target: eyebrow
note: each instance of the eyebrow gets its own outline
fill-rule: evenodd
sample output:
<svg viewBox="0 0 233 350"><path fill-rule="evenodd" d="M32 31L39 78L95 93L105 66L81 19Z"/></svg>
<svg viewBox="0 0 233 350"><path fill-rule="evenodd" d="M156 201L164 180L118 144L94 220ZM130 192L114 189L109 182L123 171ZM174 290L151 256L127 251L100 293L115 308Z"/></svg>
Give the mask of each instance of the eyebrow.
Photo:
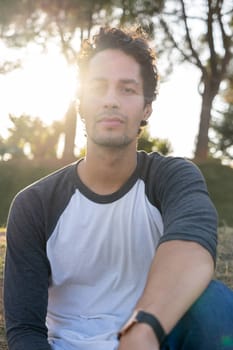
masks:
<svg viewBox="0 0 233 350"><path fill-rule="evenodd" d="M121 79L120 81L123 83L128 84L132 84L139 85L139 82L134 79Z"/></svg>
<svg viewBox="0 0 233 350"><path fill-rule="evenodd" d="M120 79L119 82L125 84L130 84L139 85L139 82L134 79ZM107 79L99 77L95 77L97 78L93 78L92 81L98 81L96 82L101 81L99 82L103 81L103 82L107 80Z"/></svg>

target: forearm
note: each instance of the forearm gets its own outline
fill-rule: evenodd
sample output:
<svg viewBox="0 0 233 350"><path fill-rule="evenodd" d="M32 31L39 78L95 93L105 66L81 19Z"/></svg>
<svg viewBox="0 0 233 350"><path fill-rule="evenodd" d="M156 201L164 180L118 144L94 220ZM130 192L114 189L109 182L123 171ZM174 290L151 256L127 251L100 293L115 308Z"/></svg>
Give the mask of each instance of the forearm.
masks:
<svg viewBox="0 0 233 350"><path fill-rule="evenodd" d="M136 306L136 309L141 309L155 315L159 320L167 333L169 333L179 320L205 289L209 283L213 275L214 267L214 263L212 258L208 251L196 243L184 241L169 241L160 245L157 251L150 270L146 286L143 294Z"/></svg>
<svg viewBox="0 0 233 350"><path fill-rule="evenodd" d="M213 275L214 267L213 259L208 251L197 243L184 241L169 241L160 245L153 260L144 291L135 308L140 309L155 315L160 322L167 334L169 333L179 320L202 293L208 285ZM158 341L151 327L146 324L137 323L121 338L119 350L131 349L138 350L142 348L150 350L160 350Z"/></svg>

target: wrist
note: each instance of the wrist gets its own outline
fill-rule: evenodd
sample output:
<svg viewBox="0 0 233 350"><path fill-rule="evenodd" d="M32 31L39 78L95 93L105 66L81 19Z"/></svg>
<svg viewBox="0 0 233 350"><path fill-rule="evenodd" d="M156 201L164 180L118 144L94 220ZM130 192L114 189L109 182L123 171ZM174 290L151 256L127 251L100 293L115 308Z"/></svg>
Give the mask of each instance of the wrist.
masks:
<svg viewBox="0 0 233 350"><path fill-rule="evenodd" d="M161 349L161 348L157 339L154 334L153 329L152 331L151 327L146 324L141 323L137 323L123 335L120 339L119 346L118 350L132 349L139 350L144 349L157 350Z"/></svg>
<svg viewBox="0 0 233 350"><path fill-rule="evenodd" d="M133 328L137 328L138 331L145 333L153 334L154 332L154 335L160 346L163 342L166 336L166 334L159 320L153 315L147 312L140 310L135 310L132 315L126 323L122 328L119 333L118 336L119 339L130 330Z"/></svg>
<svg viewBox="0 0 233 350"><path fill-rule="evenodd" d="M147 342L148 342L154 346L159 349L160 348L160 344L157 336L153 330L151 326L145 323L137 323L132 328L132 332L134 332L136 338L136 334L139 339L147 340Z"/></svg>

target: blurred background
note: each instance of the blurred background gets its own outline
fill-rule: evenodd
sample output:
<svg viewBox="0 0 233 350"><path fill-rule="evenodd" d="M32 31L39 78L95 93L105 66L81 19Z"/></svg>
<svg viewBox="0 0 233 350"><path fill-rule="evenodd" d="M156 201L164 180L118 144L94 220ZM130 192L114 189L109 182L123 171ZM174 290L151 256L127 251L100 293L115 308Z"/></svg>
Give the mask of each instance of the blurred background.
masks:
<svg viewBox="0 0 233 350"><path fill-rule="evenodd" d="M223 188L227 181L221 172L224 165L227 180L232 173L233 155L233 5L232 0L76 0L0 0L0 191L2 202L0 206L0 225L5 226L10 203L16 192L38 178L84 155L85 151L85 138L82 123L77 112L77 99L76 95L79 83L79 73L77 63L77 56L82 40L90 38L102 26L120 26L141 25L148 34L151 46L156 50L158 58L158 66L161 78L159 94L153 105L153 113L147 126L138 143L138 148L149 152L158 150L161 154L188 157L201 167L207 179L211 194L221 214L221 220L229 222L226 218L226 201L232 202L233 187ZM231 208L229 221L233 224ZM221 182L216 184L216 177Z"/></svg>

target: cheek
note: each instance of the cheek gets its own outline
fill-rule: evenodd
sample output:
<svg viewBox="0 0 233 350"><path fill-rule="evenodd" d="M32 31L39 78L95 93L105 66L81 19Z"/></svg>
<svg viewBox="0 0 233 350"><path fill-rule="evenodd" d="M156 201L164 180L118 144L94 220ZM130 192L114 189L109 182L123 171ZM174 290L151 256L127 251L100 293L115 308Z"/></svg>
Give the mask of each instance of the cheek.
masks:
<svg viewBox="0 0 233 350"><path fill-rule="evenodd" d="M79 111L80 115L82 118L86 118L92 111L93 102L89 100L85 99L81 99L80 102Z"/></svg>
<svg viewBox="0 0 233 350"><path fill-rule="evenodd" d="M88 98L83 98L81 102L81 107L82 111L84 114L95 113L98 109L101 104L100 103L100 99L98 97L94 97L90 95L88 95Z"/></svg>
<svg viewBox="0 0 233 350"><path fill-rule="evenodd" d="M138 121L140 122L143 118L144 120L145 115L145 112L143 106L140 104L131 104L131 107L129 111L132 116L132 119L136 120L134 121ZM132 107L133 105L133 109Z"/></svg>

